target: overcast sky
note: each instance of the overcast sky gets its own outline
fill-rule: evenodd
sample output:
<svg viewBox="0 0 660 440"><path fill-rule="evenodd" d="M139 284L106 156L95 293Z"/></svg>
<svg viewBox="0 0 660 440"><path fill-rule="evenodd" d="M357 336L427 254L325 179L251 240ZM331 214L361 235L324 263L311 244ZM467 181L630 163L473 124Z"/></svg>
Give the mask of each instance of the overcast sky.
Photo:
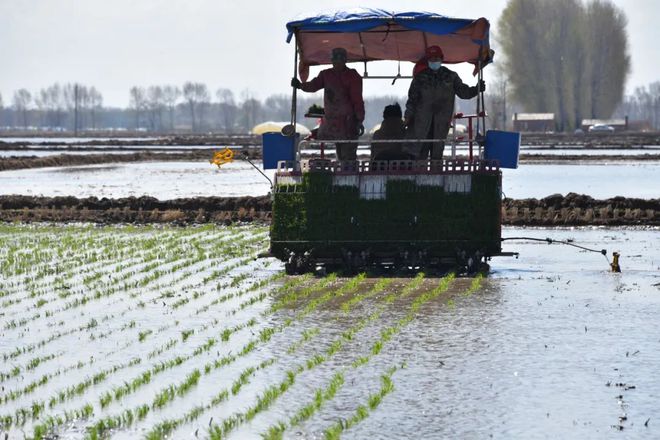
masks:
<svg viewBox="0 0 660 440"><path fill-rule="evenodd" d="M324 10L352 8L356 5L394 10L423 10L464 18L487 17L492 24L492 45L497 48L497 21L508 0L365 1L361 2L334 0L315 2L299 0L240 0L0 0L0 92L7 106L15 89L26 88L32 92L56 82L78 82L96 87L104 94L105 105L124 106L128 105L128 90L132 85L179 84L189 80L205 82L213 92L220 87L231 88L238 97L247 90L260 99L276 93L290 93L288 83L293 71L293 46L286 43L285 23L301 14L313 15L319 12L315 5ZM632 72L627 87L627 91L660 79L660 48L659 44L660 0L613 0L627 14L632 60ZM391 87L389 80L365 81L365 95L405 94L409 83L404 80ZM396 64L370 68L370 73L396 74ZM457 69L467 83L474 83L467 69ZM402 73L408 74L413 64L402 65Z"/></svg>

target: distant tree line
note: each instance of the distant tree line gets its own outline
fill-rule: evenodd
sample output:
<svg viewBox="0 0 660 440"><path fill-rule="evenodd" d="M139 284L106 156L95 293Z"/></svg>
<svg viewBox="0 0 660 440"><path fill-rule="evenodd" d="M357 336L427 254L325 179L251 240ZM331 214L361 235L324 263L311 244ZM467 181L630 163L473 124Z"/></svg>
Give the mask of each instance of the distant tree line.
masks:
<svg viewBox="0 0 660 440"><path fill-rule="evenodd" d="M24 129L69 132L103 130L137 130L155 134L174 133L203 133L246 134L258 123L266 121L288 121L290 117L291 96L282 94L269 96L261 102L249 91L243 91L238 100L230 89L220 88L212 95L207 87L200 83L187 83L181 88L173 85L140 87L131 87L129 91L129 106L125 108L104 107L102 94L94 88L78 84L52 85L33 94L24 88L14 92L11 104L6 106L0 93L0 129ZM655 82L646 87L638 87L632 95L624 98L614 114L619 117L629 116L631 120L643 121L651 128L660 129L660 82ZM487 128L509 129L513 112L524 110L514 100L506 79L495 76L488 81L486 96ZM381 122L384 106L397 102L404 108L406 96L365 97L366 117L364 126L368 130ZM319 121L303 117L312 104L323 105L321 95L298 96L297 109L297 121L311 128ZM475 101L456 100L456 111L470 114L476 112Z"/></svg>
<svg viewBox="0 0 660 440"><path fill-rule="evenodd" d="M504 57L503 69L513 97L526 111L555 113L558 131L570 130L579 126L583 118L610 118L622 101L626 80L630 71L630 59L626 29L627 20L624 13L608 0L595 0L585 3L579 0L510 0L499 21L499 39Z"/></svg>
<svg viewBox="0 0 660 440"><path fill-rule="evenodd" d="M616 116L621 117L627 116L631 119L656 130L660 130L660 81L656 81L647 86L636 88L633 94L626 96L616 113Z"/></svg>
<svg viewBox="0 0 660 440"><path fill-rule="evenodd" d="M33 94L26 89L20 89L14 92L12 102L13 118L4 117L0 122L10 126L27 128L28 126L51 127L66 127L70 122L70 129L75 132L85 127L95 129L97 125L99 112L103 110L103 98L100 92L94 87L89 87L76 83L69 83L63 85L57 84L44 88ZM3 109L3 101L0 95L0 109Z"/></svg>
<svg viewBox="0 0 660 440"><path fill-rule="evenodd" d="M133 86L129 90L128 108L103 107L103 96L95 87L75 83L55 84L32 93L26 89L15 90L11 104L5 107L0 94L0 129L12 129L72 132L102 130L137 130L152 133L199 133L212 132L230 134L248 133L256 124L267 121L289 121L291 113L291 96L282 94L269 96L263 100L257 99L251 91L245 89L237 98L234 92L226 88L219 88L213 94L205 84L197 82L186 82L181 87L174 85ZM405 97L384 96L364 99L367 110L365 125L368 129L381 122L384 106L396 102L405 105ZM317 120L304 117L306 110L314 104L323 105L322 94L297 97L297 121L311 128L317 124Z"/></svg>

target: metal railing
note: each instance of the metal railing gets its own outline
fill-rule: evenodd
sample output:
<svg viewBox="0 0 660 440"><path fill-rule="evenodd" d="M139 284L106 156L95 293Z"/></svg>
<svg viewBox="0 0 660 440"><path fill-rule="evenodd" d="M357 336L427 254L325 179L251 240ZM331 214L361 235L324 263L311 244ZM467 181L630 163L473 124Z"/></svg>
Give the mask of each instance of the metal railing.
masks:
<svg viewBox="0 0 660 440"><path fill-rule="evenodd" d="M389 175L402 174L406 175L415 174L455 174L478 173L491 174L498 173L500 169L497 161L482 159L404 160L367 160L341 161L322 158L314 158L298 161L279 161L276 173L280 175L299 175L309 172L326 172L339 175L358 174L382 174Z"/></svg>
<svg viewBox="0 0 660 440"><path fill-rule="evenodd" d="M457 144L466 144L469 148L469 159L473 158L472 146L475 142L478 146L477 158L482 158L483 150L481 139L475 138L452 137L445 139L401 139L371 140L367 142L370 144L400 144L404 145L434 143L443 142L447 145L451 145L451 151L450 158L456 159ZM325 149L327 145L342 144L364 144L365 140L355 139L326 139L322 140L316 139L314 140L303 140L299 142L296 151L297 159L300 160L300 154L302 149L314 149L313 146L317 146L321 153L323 159L325 155Z"/></svg>

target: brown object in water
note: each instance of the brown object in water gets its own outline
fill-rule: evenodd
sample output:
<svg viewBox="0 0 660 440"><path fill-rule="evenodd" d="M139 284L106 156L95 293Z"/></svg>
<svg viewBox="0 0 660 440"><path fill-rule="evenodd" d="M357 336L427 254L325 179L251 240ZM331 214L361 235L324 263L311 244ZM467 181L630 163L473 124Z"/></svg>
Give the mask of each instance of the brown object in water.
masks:
<svg viewBox="0 0 660 440"><path fill-rule="evenodd" d="M611 269L611 271L616 273L620 273L621 271L619 263L619 258L620 254L616 252L613 252L613 260L611 264L610 263Z"/></svg>

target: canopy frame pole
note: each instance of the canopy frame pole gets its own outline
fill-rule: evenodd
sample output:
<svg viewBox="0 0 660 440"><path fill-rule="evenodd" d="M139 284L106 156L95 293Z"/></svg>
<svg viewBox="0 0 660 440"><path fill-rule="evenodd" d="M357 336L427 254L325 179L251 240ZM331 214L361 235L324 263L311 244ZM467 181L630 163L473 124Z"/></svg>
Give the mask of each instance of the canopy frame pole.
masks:
<svg viewBox="0 0 660 440"><path fill-rule="evenodd" d="M456 159L456 117L455 119L456 112L456 104L454 101L454 104L452 112L453 117L452 132L452 144L451 149L452 159Z"/></svg>
<svg viewBox="0 0 660 440"><path fill-rule="evenodd" d="M484 92L480 89L480 85L483 80L483 68L482 64L481 55L479 55L478 65L478 80L477 87L478 91L477 100L477 138L485 137L486 131L486 116L485 105ZM478 157L481 158L482 156L483 144L483 140L478 143Z"/></svg>
<svg viewBox="0 0 660 440"><path fill-rule="evenodd" d="M476 132L476 136L478 137L480 133L480 116L481 107L480 92L478 91L477 97L476 108L477 121ZM479 90L479 85L479 81L481 77L481 60L479 59L477 66L478 66L477 85L477 90Z"/></svg>
<svg viewBox="0 0 660 440"><path fill-rule="evenodd" d="M292 142L295 142L295 136L297 132L297 87L292 87L291 119L291 124L293 128ZM298 52L297 31L294 35L294 55L293 74L293 78L297 78ZM300 159L300 152L299 145L296 145L296 156L299 161Z"/></svg>
<svg viewBox="0 0 660 440"><path fill-rule="evenodd" d="M367 57L365 45L364 45L361 32L358 32L358 36L360 43L360 44L362 51L364 67L364 72L363 77L366 78L368 77L367 64Z"/></svg>
<svg viewBox="0 0 660 440"><path fill-rule="evenodd" d="M483 133L485 137L486 129L486 119L485 98L485 92L482 90L478 92L481 99L481 106L483 114L482 116L483 132ZM481 65L481 59L479 62L479 81L482 82L484 77L483 72L483 67L486 67Z"/></svg>
<svg viewBox="0 0 660 440"><path fill-rule="evenodd" d="M480 89L477 99L481 99L481 123L483 127L483 135L485 140L486 134L486 99L484 96L484 91ZM479 60L479 84L484 80L484 74L483 67L481 63L481 57ZM482 156L483 142L479 142L479 158L483 157Z"/></svg>

